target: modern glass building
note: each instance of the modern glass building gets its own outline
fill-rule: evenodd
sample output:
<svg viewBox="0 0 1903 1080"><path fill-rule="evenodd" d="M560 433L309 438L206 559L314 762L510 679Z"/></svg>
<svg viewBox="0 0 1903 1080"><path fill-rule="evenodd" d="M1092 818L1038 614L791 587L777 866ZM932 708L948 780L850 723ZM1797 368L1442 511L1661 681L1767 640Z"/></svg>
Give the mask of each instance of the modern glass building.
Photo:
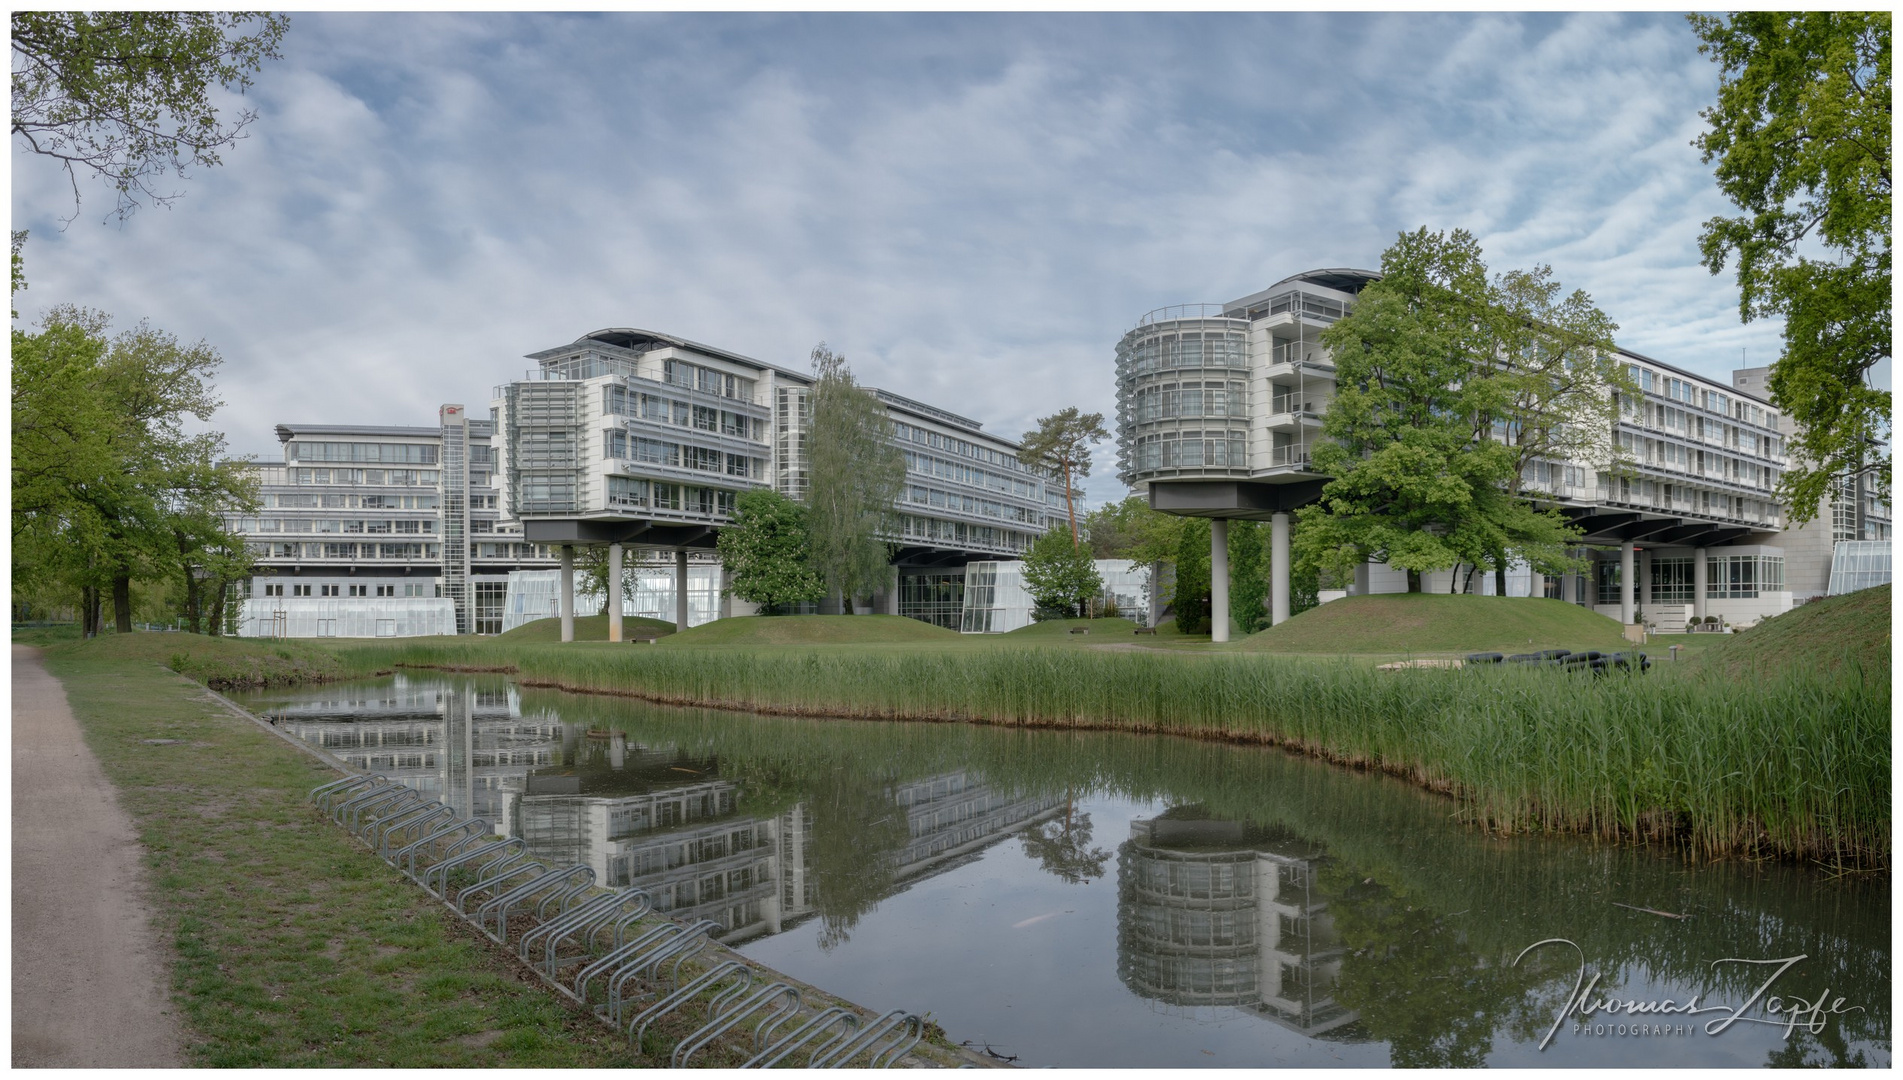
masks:
<svg viewBox="0 0 1903 1080"><path fill-rule="evenodd" d="M966 565L961 604L957 605L956 620L940 624L967 633L1002 633L1032 625L1036 604L1024 582L1022 561L975 561ZM1128 560L1095 560L1094 565L1104 586L1099 602L1113 602L1120 617L1131 619L1135 626L1149 626L1151 568Z"/></svg>
<svg viewBox="0 0 1903 1080"><path fill-rule="evenodd" d="M597 331L568 344L529 355L537 365L523 379L496 387L491 408L499 449L501 516L520 527L526 540L570 553L577 546L607 546L616 565L624 547L672 552L684 569L688 551L712 549L719 529L729 523L739 493L768 486L795 500L805 498L813 380L809 375L675 336L626 328ZM1045 478L1016 461L1017 444L985 433L977 421L896 394L869 388L887 411L908 471L893 534L895 577L872 598L873 609L944 622L946 606L962 602L963 564L972 560L1020 554L1047 525L1050 499Z"/></svg>
<svg viewBox="0 0 1903 1080"><path fill-rule="evenodd" d="M636 599L610 612L671 619L683 627L751 609L728 598L713 549L740 493L758 487L805 499L812 376L669 335L615 328L530 355L537 367L519 380L496 387L488 419L471 419L461 405L444 405L433 428L287 424L277 428L285 460L257 467L263 499L260 513L232 518L260 565L242 605L239 633L250 636L402 636L457 633L496 634L561 607L563 549L607 548L614 571L637 578ZM907 474L893 521L894 577L870 599L873 610L916 617L956 629L962 620L965 562L1014 558L1047 527L1063 491L1017 461L1017 443L986 433L978 421L889 391L868 388L885 409Z"/></svg>
<svg viewBox="0 0 1903 1080"><path fill-rule="evenodd" d="M1830 557L1827 543L1812 553L1789 531L1774 490L1787 463L1788 421L1762 396L1763 368L1740 371L1733 387L1623 349L1617 354L1639 392L1621 399L1607 460L1539 460L1529 466L1523 483L1540 504L1559 508L1581 531L1592 571L1559 579L1533 579L1522 569L1510 575L1509 594L1560 597L1622 620L1671 623L1714 616L1742 624L1789 609L1794 599L1823 593ZM1229 303L1162 308L1145 315L1116 346L1119 477L1148 495L1155 509L1211 518L1216 639L1227 637L1226 520L1250 519L1271 521L1271 622L1288 618L1288 531L1291 511L1314 500L1327 480L1309 466L1336 385L1337 369L1319 334L1349 312L1376 272L1343 268L1308 271ZM1888 498L1861 488L1841 495L1828 513L1843 518L1843 505L1855 506L1855 539L1888 537ZM1363 567L1347 592L1404 592L1405 575L1374 562ZM1443 593L1465 581L1470 591L1492 593L1493 575L1458 568L1427 576L1425 591Z"/></svg>
<svg viewBox="0 0 1903 1080"><path fill-rule="evenodd" d="M257 564L238 618L242 636L407 636L427 634L499 633L507 578L515 570L553 566L551 552L526 541L516 526L500 520L490 422L468 419L461 405L443 405L435 427L286 424L276 427L284 461L255 466L261 501L257 514L233 517L227 524L244 537Z"/></svg>

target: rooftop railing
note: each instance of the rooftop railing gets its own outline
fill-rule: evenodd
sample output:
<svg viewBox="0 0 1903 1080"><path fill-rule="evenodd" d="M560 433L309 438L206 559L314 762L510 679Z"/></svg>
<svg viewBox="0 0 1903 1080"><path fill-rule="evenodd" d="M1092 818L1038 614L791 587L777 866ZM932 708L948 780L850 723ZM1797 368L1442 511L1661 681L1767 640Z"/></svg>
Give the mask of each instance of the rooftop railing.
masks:
<svg viewBox="0 0 1903 1080"><path fill-rule="evenodd" d="M1186 304L1168 306L1150 311L1139 320L1138 327L1142 327L1170 321L1186 319L1221 318L1235 318L1225 314L1225 306L1218 304Z"/></svg>

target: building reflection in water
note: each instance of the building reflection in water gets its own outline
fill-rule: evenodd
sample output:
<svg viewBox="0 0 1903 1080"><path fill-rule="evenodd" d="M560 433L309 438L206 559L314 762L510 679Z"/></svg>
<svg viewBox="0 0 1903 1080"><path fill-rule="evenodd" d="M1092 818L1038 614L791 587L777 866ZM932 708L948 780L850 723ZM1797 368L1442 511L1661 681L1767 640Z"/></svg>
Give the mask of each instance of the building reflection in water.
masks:
<svg viewBox="0 0 1903 1080"><path fill-rule="evenodd" d="M524 716L515 688L419 682L399 675L391 687L275 706L269 714L281 729L366 771L380 773L453 806L460 814L485 818L499 834L521 837L538 859L591 866L602 885L644 888L659 910L683 919L711 919L724 929L717 937L729 944L781 931L820 912L826 903L811 881L808 845L815 822L809 807L799 803L772 815L748 814L740 785L720 775L719 760L630 744L625 732L563 724L555 714ZM972 775L959 772L884 785L883 798L906 819L906 837L895 850L862 853L890 889L948 870L1023 828L1060 812L1062 797L1024 797L992 789Z"/></svg>
<svg viewBox="0 0 1903 1080"><path fill-rule="evenodd" d="M268 714L281 729L340 758L354 768L379 773L448 804L462 815L484 818L500 834L513 835L517 801L529 772L561 761L565 743L564 726L554 717L524 717L514 688L486 690L419 682L398 676L394 685L369 693L339 691L337 697L302 701L274 706Z"/></svg>
<svg viewBox="0 0 1903 1080"><path fill-rule="evenodd" d="M1130 990L1144 997L1176 1006L1237 1006L1305 1035L1343 1037L1359 1014L1335 1002L1334 989L1345 952L1334 929L1327 901L1314 882L1324 852L1290 833L1213 819L1189 806L1132 823L1131 836L1119 850L1118 976Z"/></svg>

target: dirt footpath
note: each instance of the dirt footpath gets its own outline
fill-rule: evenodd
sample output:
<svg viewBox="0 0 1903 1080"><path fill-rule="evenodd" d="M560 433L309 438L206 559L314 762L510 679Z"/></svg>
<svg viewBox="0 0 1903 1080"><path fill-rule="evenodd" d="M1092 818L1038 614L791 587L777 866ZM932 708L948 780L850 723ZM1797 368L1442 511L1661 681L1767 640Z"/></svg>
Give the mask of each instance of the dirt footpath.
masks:
<svg viewBox="0 0 1903 1080"><path fill-rule="evenodd" d="M153 915L144 898L144 868L134 825L83 739L60 684L42 667L37 650L17 645L12 649L13 837L12 860L12 1063L14 1067L175 1067L185 1065L182 1034L169 995L169 950L153 930Z"/></svg>

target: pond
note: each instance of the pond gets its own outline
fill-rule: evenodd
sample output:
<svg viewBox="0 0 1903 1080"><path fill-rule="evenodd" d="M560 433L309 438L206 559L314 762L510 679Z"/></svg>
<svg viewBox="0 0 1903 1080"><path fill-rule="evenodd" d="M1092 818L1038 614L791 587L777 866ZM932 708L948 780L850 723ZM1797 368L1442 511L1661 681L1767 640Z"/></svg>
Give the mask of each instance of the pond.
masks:
<svg viewBox="0 0 1903 1080"><path fill-rule="evenodd" d="M308 743L413 786L526 841L540 859L589 864L603 884L644 887L673 916L715 919L723 941L758 962L870 1007L929 1013L954 1039L1034 1067L1890 1065L1890 894L1888 877L1842 876L1782 865L1691 865L1668 853L1568 839L1490 837L1462 822L1457 804L1402 783L1268 750L1151 736L1023 731L965 725L804 720L656 706L624 699L520 688L500 676L398 677L247 695L239 700Z"/></svg>

